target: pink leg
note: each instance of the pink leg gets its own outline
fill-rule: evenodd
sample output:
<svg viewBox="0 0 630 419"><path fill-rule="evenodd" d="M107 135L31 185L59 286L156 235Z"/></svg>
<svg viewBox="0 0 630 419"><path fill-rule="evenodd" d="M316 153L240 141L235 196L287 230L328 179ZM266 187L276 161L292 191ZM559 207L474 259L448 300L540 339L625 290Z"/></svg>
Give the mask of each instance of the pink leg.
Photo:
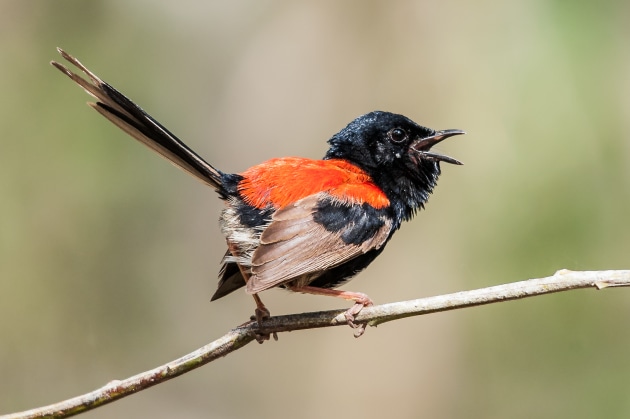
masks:
<svg viewBox="0 0 630 419"><path fill-rule="evenodd" d="M307 286L303 286L299 287L288 287L292 291L315 295L330 296L356 302L353 306L344 313L349 326L355 329L354 336L359 337L364 333L366 325L364 324L355 324L354 321L355 317L361 310L364 307L373 305L373 301L365 294L357 292L345 291Z"/></svg>
<svg viewBox="0 0 630 419"><path fill-rule="evenodd" d="M251 317L256 320L259 326L262 326L262 321L270 317L270 311L266 307L258 295L259 294L252 294L254 299L257 307L255 310L255 314ZM262 343L266 340L270 340L270 335L257 333L256 335L256 339L258 343ZM237 265L246 283L249 281L250 275L239 263ZM233 256L237 257L238 253L235 246L228 242L228 248L230 252ZM275 331L273 334L274 340L278 340L277 334Z"/></svg>

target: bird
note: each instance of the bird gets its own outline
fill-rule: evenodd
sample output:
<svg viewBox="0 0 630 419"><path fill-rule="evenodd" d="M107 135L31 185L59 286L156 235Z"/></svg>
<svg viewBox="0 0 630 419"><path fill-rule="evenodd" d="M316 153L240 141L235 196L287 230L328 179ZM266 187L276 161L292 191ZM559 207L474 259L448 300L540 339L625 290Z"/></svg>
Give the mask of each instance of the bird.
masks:
<svg viewBox="0 0 630 419"><path fill-rule="evenodd" d="M62 49L56 48L64 60L83 73L83 77L56 61L50 63L97 100L87 104L132 137L216 191L225 204L218 223L228 246L222 261L217 289L210 301L221 298L243 287L256 300L255 319L260 325L271 315L258 293L277 287L300 293L338 297L355 303L343 313L356 338L364 333L365 324L354 322L356 316L364 307L373 305L373 301L364 293L337 289L374 261L404 221L410 220L427 202L441 173L440 163L462 165L460 161L432 150L433 146L448 138L466 133L459 129L435 130L419 125L403 115L382 111L372 111L356 118L328 140L329 148L322 159L295 157L273 158L238 173L225 173L212 166L141 108ZM270 337L261 334L259 342Z"/></svg>

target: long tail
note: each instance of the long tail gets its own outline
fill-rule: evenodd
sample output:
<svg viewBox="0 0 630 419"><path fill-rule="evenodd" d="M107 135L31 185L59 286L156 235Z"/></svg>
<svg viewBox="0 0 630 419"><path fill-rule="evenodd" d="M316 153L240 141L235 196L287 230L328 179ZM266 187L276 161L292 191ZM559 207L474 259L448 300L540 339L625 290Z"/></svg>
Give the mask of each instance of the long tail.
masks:
<svg viewBox="0 0 630 419"><path fill-rule="evenodd" d="M180 168L219 191L222 189L221 183L222 173L205 161L168 130L129 99L98 77L73 57L60 48L57 49L61 56L88 76L89 80L83 78L63 65L54 61L50 63L65 74L92 96L97 99L97 103L87 103L102 115L134 138Z"/></svg>

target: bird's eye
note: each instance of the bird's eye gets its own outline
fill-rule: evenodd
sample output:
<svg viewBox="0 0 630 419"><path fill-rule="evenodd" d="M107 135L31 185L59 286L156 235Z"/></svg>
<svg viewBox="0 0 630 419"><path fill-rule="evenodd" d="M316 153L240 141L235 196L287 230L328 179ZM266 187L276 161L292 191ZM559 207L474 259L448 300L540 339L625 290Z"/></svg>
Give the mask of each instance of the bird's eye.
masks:
<svg viewBox="0 0 630 419"><path fill-rule="evenodd" d="M389 137L393 142L398 143L405 141L407 137L407 134L403 129L399 128L395 128L391 130L390 129L389 133Z"/></svg>

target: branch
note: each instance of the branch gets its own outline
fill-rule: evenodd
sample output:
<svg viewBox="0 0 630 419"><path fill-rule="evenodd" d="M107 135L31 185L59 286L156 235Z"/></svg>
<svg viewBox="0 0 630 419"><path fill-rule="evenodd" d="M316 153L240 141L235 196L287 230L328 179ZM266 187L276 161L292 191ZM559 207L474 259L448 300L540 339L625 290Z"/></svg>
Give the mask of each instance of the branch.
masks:
<svg viewBox="0 0 630 419"><path fill-rule="evenodd" d="M0 416L0 419L20 419L50 417L63 418L85 412L174 378L226 355L242 347L255 340L256 333L272 333L344 325L346 320L343 314L346 310L334 310L273 317L264 321L262 329L255 322L249 322L229 331L226 335L203 347L178 359L158 367L123 380L115 380L92 392L50 405L22 412ZM402 318L529 297L574 289L630 286L630 270L606 271L576 271L560 270L550 277L534 279L474 290L364 308L355 318L355 323L366 323L372 326Z"/></svg>

